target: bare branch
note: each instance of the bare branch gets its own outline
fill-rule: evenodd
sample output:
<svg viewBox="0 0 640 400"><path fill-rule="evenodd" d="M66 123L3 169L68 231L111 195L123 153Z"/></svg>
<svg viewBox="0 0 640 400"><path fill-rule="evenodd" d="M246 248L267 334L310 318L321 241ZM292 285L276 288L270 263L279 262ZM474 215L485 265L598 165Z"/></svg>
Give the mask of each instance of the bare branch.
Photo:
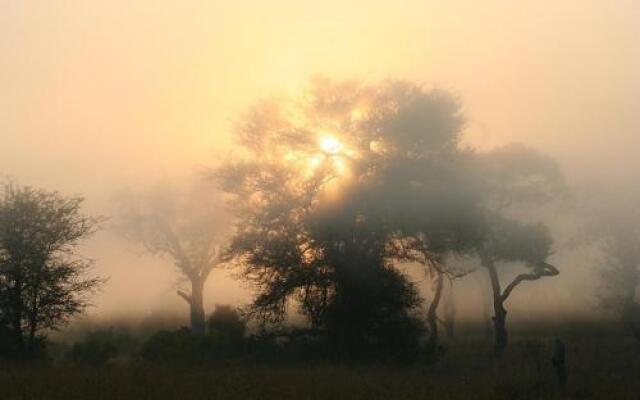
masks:
<svg viewBox="0 0 640 400"><path fill-rule="evenodd" d="M534 281L546 276L554 276L559 274L558 269L551 265L545 262L540 262L540 264L536 267L532 273L527 273L518 275L504 290L500 298L502 302L506 301L506 300L516 286L525 281Z"/></svg>
<svg viewBox="0 0 640 400"><path fill-rule="evenodd" d="M180 290L178 290L177 293L180 297L184 299L188 304L191 304L192 302L192 296Z"/></svg>

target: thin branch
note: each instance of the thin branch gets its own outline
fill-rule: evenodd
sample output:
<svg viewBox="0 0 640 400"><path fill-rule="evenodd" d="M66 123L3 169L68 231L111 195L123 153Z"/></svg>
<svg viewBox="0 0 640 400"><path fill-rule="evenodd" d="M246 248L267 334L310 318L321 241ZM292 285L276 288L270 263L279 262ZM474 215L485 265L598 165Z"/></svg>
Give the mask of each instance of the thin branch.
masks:
<svg viewBox="0 0 640 400"><path fill-rule="evenodd" d="M192 296L178 289L177 294L181 297L189 304L193 303L192 302Z"/></svg>

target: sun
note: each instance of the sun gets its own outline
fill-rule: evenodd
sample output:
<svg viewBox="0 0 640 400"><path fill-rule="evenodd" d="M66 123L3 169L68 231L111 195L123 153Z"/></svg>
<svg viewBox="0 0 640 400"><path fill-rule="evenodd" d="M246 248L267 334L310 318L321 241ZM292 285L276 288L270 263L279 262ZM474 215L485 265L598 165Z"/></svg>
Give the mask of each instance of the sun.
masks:
<svg viewBox="0 0 640 400"><path fill-rule="evenodd" d="M331 136L323 136L320 140L320 147L324 153L331 155L336 155L342 150L343 146L335 137Z"/></svg>

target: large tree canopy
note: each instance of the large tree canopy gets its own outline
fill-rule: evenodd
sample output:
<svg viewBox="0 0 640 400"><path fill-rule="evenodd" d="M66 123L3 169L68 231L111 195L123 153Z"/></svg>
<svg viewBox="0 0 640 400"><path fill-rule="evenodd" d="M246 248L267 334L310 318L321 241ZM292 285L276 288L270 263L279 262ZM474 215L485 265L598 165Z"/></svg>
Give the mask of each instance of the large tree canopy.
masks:
<svg viewBox="0 0 640 400"><path fill-rule="evenodd" d="M232 203L239 222L228 255L242 265L244 277L255 284L257 295L251 309L252 314L265 322L282 322L289 304L294 301L313 326L336 336L339 342L361 343L363 338L385 339L398 334L397 327L406 327L420 302L416 288L396 266L398 261L414 261L442 271L446 253L477 253L492 237L496 198L503 203L507 193L525 195L529 187L538 184L535 180L524 181L516 174L510 182L511 192L500 186L503 161L498 157L476 153L460 146L460 136L464 122L457 99L446 92L425 89L417 84L390 81L373 86L355 82L337 83L320 79L313 82L307 91L298 97L274 99L260 103L241 119L236 132L242 152L215 172L221 187L233 195ZM526 149L516 148L522 154L530 156L520 170L511 168L511 172L529 177L539 159ZM496 154L508 160L509 150Z"/></svg>

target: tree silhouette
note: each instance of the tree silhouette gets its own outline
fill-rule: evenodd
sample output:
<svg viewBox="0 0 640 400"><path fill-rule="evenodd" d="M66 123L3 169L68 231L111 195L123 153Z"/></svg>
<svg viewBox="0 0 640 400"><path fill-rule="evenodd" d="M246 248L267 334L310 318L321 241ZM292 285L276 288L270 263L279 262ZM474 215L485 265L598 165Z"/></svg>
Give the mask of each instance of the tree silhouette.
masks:
<svg viewBox="0 0 640 400"><path fill-rule="evenodd" d="M450 255L483 255L486 261L527 261L534 274L547 273L548 246L533 251L516 242L521 255L506 254L496 243L522 231L535 247L549 236L507 218L506 212L525 202L540 202L555 194L563 181L553 161L519 145L477 154L459 144L463 121L457 100L450 94L406 82L392 81L374 85L318 79L301 97L266 100L249 111L237 124L236 135L242 151L214 173L223 190L231 194L238 223L227 257L241 264L244 278L253 283L258 293L249 312L263 322L282 323L290 304L297 304L312 326L326 332L344 347L352 349L372 338L380 341L384 331L399 335L393 326L409 326L409 317L420 303L415 287L397 267L402 262L418 262L436 281L436 296L427 310L433 348L437 342L437 308L444 275L461 274L444 262ZM528 274L499 294L505 299L521 281L531 279Z"/></svg>
<svg viewBox="0 0 640 400"><path fill-rule="evenodd" d="M261 103L244 117L238 127L237 137L245 152L244 158L234 160L215 172L223 189L234 195L233 204L240 220L228 254L243 266L243 276L255 284L258 293L249 312L261 321L281 323L291 299L295 301L312 326L325 331L341 349L353 349L370 340L399 341L403 331L417 330L410 317L420 302L415 287L395 265L400 261L420 261L426 265L436 265L439 255L462 246L465 239L458 233L470 231L453 227L472 213L474 197L461 182L466 178L463 155L456 145L462 121L456 99L443 92L425 90L418 85L402 82L390 82L369 86L352 82L340 83L317 79L305 96L296 99L276 100ZM419 235L430 240L415 240Z"/></svg>
<svg viewBox="0 0 640 400"><path fill-rule="evenodd" d="M103 280L85 276L92 263L76 255L78 245L98 228L99 219L85 216L79 211L83 199L78 197L65 198L58 193L8 183L3 186L0 198L0 322L11 336L12 348L19 354L26 353L33 356L44 341L44 331L58 328L68 322L75 315L83 311L89 303L88 296L97 290Z"/></svg>
<svg viewBox="0 0 640 400"><path fill-rule="evenodd" d="M489 276L493 295L493 302L494 312L493 321L495 340L495 349L496 355L501 355L507 346L508 338L506 323L506 312L505 303L515 288L523 282L537 280L541 278L557 275L559 271L545 260L550 256L552 240L543 224L524 224L498 217L490 225L490 230L479 252L482 266L486 269ZM503 288L500 279L496 265L497 261L509 263L522 262L530 271L518 275Z"/></svg>
<svg viewBox="0 0 640 400"><path fill-rule="evenodd" d="M559 270L547 262L550 255L553 241L546 227L541 223L522 223L513 215L518 215L523 205L528 213L532 205L547 203L556 199L565 197L568 193L564 177L554 160L520 144L512 144L478 155L476 171L480 174L479 181L485 186L481 189L485 210L482 225L481 240L477 243L475 251L480 258L481 264L488 274L493 300L493 323L496 355L500 355L504 352L508 340L505 303L515 288L525 281L532 281L559 274ZM497 263L505 263L514 267L521 262L529 271L520 274L503 288Z"/></svg>
<svg viewBox="0 0 640 400"><path fill-rule="evenodd" d="M220 265L220 249L222 213L217 209L210 206L211 193L203 192L181 193L167 185L160 184L155 187L146 196L136 196L131 193L121 195L119 207L121 214L115 228L126 237L143 245L150 253L170 258L183 279L189 281L190 293L178 289L177 294L189 305L191 332L202 336L205 332L204 285L214 268Z"/></svg>

